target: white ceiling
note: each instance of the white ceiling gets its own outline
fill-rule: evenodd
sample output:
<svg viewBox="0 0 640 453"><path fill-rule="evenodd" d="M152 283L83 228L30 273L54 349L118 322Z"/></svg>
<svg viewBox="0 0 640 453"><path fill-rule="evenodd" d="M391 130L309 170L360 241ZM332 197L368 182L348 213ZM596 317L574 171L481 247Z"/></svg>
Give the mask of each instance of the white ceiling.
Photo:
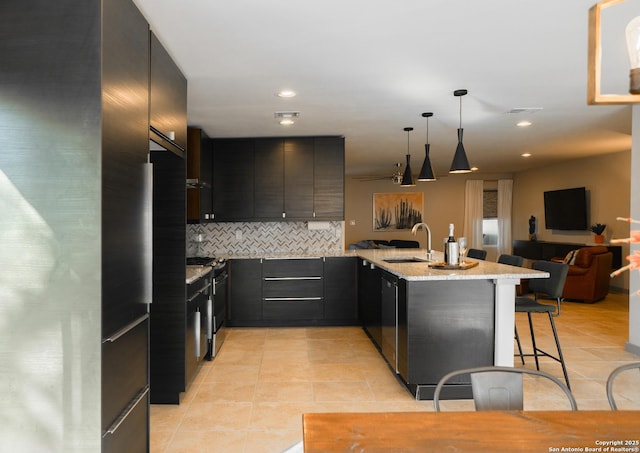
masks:
<svg viewBox="0 0 640 453"><path fill-rule="evenodd" d="M429 138L434 169L439 177L447 173L455 150L461 105L453 90L464 88L470 93L461 98L465 148L471 165L476 165L481 173L511 173L564 160L631 149L631 109L627 106L588 106L586 102L587 33L588 10L596 0L240 0L135 0L157 35L188 79L188 123L203 128L210 137L345 135L347 175L393 174L395 162L404 162L407 146L406 126L415 127L409 138L414 173L418 172L423 159L427 123L420 113L429 111L435 114L429 121ZM280 126L273 113L280 111L300 111L300 117L293 126ZM278 98L275 93L284 88L295 90L299 95L291 99ZM628 67L625 59L621 65L622 93L627 89ZM534 122L529 128L517 128L515 122L526 119ZM519 109L543 108L535 113L507 113ZM533 155L527 159L520 157L525 151Z"/></svg>

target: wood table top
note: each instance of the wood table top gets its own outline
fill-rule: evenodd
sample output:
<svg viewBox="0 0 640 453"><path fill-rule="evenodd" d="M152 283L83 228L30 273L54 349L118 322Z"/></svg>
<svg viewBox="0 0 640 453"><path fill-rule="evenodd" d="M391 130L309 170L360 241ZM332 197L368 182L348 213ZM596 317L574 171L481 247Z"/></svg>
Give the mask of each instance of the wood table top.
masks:
<svg viewBox="0 0 640 453"><path fill-rule="evenodd" d="M640 411L608 411L493 411L471 412L403 412L367 413L308 413L303 415L303 441L305 453L356 452L544 452L560 452L564 451L583 452L640 452Z"/></svg>

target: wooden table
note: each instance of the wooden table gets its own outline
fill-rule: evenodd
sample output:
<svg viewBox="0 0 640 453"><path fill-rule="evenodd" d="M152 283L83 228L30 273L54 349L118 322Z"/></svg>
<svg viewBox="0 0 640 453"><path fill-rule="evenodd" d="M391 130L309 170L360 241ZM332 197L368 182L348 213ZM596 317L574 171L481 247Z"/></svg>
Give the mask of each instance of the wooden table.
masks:
<svg viewBox="0 0 640 453"><path fill-rule="evenodd" d="M323 452L527 452L558 452L567 451L640 452L640 411L607 411L538 411L438 412L348 413L309 413L303 415L303 429L304 451L308 453ZM566 450L577 447L583 450Z"/></svg>

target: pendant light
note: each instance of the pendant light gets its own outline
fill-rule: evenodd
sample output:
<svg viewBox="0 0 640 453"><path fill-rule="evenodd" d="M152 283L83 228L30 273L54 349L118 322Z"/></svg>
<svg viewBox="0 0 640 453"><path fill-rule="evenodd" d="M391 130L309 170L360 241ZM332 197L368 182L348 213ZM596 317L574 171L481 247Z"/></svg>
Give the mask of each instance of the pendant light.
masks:
<svg viewBox="0 0 640 453"><path fill-rule="evenodd" d="M462 141L463 135L463 130L461 121L462 115L462 96L466 95L468 91L466 89L454 90L454 96L459 97L460 99L460 125L458 129L458 142L452 163L450 169L450 173L467 173L471 172L470 167Z"/></svg>
<svg viewBox="0 0 640 453"><path fill-rule="evenodd" d="M405 127L404 129L407 133L407 145L406 166L405 171L402 178L401 186L406 187L410 187L415 186L411 172L410 160L409 137L409 133L414 129L411 127Z"/></svg>
<svg viewBox="0 0 640 453"><path fill-rule="evenodd" d="M425 151L425 158L417 181L435 181L436 178L431 165L429 153L430 149L429 138L429 117L433 116L433 112L426 112L421 114L423 118L424 116L427 120L426 138Z"/></svg>

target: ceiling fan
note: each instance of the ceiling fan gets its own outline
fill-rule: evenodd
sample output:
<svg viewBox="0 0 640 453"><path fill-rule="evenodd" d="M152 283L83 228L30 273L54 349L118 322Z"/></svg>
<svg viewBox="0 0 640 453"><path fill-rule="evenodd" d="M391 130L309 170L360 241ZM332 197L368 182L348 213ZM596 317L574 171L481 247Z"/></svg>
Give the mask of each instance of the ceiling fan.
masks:
<svg viewBox="0 0 640 453"><path fill-rule="evenodd" d="M393 184L399 185L402 182L403 172L402 168L404 164L397 162L394 164L395 168L395 172L391 175L369 175L355 176L355 179L362 181L389 180L391 180Z"/></svg>

